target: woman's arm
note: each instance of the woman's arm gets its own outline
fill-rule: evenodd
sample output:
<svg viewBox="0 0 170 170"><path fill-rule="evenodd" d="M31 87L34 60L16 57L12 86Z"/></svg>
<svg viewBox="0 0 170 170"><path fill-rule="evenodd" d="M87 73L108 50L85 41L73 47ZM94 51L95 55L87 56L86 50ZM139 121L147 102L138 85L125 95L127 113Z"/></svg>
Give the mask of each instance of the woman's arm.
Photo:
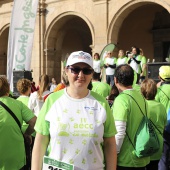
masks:
<svg viewBox="0 0 170 170"><path fill-rule="evenodd" d="M117 157L116 146L115 137L107 137L109 138L104 138L104 147L103 147L105 159L106 165L106 170L116 170L117 164Z"/></svg>
<svg viewBox="0 0 170 170"><path fill-rule="evenodd" d="M49 136L42 135L38 133L36 133L36 136L33 149L32 156L32 163L31 170L42 170L43 158L47 149L47 148L49 141Z"/></svg>

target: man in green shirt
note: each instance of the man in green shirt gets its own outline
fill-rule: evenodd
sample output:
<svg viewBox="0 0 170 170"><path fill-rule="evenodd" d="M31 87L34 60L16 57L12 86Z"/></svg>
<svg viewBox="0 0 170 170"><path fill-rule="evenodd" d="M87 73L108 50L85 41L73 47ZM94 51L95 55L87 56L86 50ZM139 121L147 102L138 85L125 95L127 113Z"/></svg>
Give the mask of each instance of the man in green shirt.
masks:
<svg viewBox="0 0 170 170"><path fill-rule="evenodd" d="M98 78L100 78L98 73L94 72L93 74L92 81L92 87L93 85L92 90L93 91L106 98L108 96L109 96L111 90L111 86L104 82L97 81L100 79Z"/></svg>
<svg viewBox="0 0 170 170"><path fill-rule="evenodd" d="M134 140L136 132L143 117L142 112L141 114L140 107L144 114L146 114L147 110L147 106L145 110L145 100L144 98L139 92L132 88L132 86L134 78L134 72L132 68L132 67L127 64L123 65L121 65L116 68L114 78L115 85L116 85L119 91L119 96L116 98L112 107L116 128L118 133L116 135L117 156L117 170L130 170L132 169L145 170L145 166L150 162L150 157L147 157L139 158L133 153L134 149L132 142L134 145ZM136 101L136 102L130 97L131 95ZM138 107L139 104L140 108ZM138 105L136 103L137 101ZM131 141L129 139L130 137Z"/></svg>

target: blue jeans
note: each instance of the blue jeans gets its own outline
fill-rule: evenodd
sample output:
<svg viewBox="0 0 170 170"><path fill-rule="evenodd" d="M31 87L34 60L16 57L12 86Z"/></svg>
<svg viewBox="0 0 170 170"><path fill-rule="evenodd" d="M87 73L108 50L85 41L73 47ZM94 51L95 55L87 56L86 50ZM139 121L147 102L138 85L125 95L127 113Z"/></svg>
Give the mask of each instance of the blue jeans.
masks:
<svg viewBox="0 0 170 170"><path fill-rule="evenodd" d="M106 80L107 84L111 85L111 88L114 84L114 75L106 75Z"/></svg>
<svg viewBox="0 0 170 170"><path fill-rule="evenodd" d="M158 169L161 170L170 170L169 165L170 167L169 162L170 164L170 134L168 132L164 131L164 143L162 156L159 162Z"/></svg>

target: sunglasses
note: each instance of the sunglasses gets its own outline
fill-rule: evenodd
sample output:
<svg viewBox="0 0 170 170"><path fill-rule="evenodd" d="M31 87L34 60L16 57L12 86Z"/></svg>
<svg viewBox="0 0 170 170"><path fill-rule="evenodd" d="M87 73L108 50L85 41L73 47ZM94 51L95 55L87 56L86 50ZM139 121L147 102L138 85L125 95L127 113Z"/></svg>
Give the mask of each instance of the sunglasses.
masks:
<svg viewBox="0 0 170 170"><path fill-rule="evenodd" d="M69 67L67 68L71 70L71 73L75 74L79 74L80 72L81 71L82 71L84 75L91 75L89 74L93 73L93 69L85 68L73 67Z"/></svg>

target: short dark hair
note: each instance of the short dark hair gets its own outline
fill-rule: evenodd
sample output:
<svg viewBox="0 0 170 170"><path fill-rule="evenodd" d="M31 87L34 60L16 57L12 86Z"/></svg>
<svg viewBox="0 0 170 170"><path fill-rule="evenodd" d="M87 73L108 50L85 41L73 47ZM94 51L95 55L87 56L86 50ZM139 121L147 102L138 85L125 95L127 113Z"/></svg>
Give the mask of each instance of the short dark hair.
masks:
<svg viewBox="0 0 170 170"><path fill-rule="evenodd" d="M93 73L93 77L92 75L93 80L99 80L100 79L100 75L98 73L94 72Z"/></svg>
<svg viewBox="0 0 170 170"><path fill-rule="evenodd" d="M133 84L134 76L134 71L131 66L130 66L127 64L122 64L124 65L119 65L115 70L114 78L115 76L118 82L119 83L126 87L127 86L131 86Z"/></svg>

